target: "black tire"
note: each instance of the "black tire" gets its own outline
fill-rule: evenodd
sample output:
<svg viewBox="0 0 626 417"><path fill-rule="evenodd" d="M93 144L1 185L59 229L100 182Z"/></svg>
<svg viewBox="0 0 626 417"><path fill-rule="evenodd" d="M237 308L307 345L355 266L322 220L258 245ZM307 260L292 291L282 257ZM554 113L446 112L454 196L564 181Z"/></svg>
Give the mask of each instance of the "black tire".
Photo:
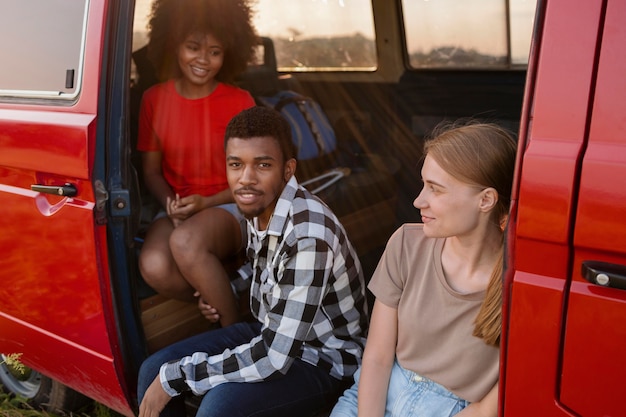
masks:
<svg viewBox="0 0 626 417"><path fill-rule="evenodd" d="M41 409L54 413L74 412L79 410L91 401L89 398L54 380L32 369L26 368L23 374L22 374L10 366L4 363L5 355L1 355L2 364L0 366L0 382L4 391L15 394L27 399L34 408Z"/></svg>

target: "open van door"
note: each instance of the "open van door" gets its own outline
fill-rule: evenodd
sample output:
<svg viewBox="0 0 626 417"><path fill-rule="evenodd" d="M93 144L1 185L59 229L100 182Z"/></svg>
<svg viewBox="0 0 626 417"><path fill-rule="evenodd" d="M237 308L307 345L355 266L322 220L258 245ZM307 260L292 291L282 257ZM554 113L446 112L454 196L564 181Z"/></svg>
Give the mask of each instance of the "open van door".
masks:
<svg viewBox="0 0 626 417"><path fill-rule="evenodd" d="M105 144L114 141L112 124L124 124L111 118L113 92L108 85L114 71L106 48L112 48L120 16L131 13L113 8L114 2L89 0L3 0L0 18L0 50L4 51L0 75L0 254L0 353L21 353L24 364L50 378L40 378L36 372L20 377L3 369L3 382L23 383L24 394L50 395L39 391L58 381L127 415L132 415L129 392L135 388L127 386L114 303L114 295L109 264L107 214L112 183L105 156ZM118 209L129 204L120 199Z"/></svg>

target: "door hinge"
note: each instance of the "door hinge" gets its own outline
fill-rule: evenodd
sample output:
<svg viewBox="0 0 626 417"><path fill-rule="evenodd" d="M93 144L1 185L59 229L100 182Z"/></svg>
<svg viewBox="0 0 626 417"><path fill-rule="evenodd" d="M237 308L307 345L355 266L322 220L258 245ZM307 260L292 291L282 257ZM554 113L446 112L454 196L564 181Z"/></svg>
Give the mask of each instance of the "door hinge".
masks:
<svg viewBox="0 0 626 417"><path fill-rule="evenodd" d="M106 204L109 199L109 195L106 188L101 180L97 180L94 182L95 200L96 205L95 210L95 219L97 224L105 224L107 220L106 213Z"/></svg>

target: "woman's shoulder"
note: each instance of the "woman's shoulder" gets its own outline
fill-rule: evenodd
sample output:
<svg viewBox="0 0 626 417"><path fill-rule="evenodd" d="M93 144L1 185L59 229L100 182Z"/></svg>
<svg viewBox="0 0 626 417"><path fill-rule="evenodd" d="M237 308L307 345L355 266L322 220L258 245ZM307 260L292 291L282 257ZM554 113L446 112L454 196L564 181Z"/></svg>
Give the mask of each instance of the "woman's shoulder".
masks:
<svg viewBox="0 0 626 417"><path fill-rule="evenodd" d="M428 248L434 248L439 239L427 237L424 233L423 228L423 224L419 223L406 223L399 227L391 236L387 244L387 251L391 251L396 253L401 257L413 257L418 255L421 256L429 252Z"/></svg>
<svg viewBox="0 0 626 417"><path fill-rule="evenodd" d="M169 81L162 82L154 85L149 88L144 92L143 97L144 100L155 99L162 96L171 94L175 92L174 80L167 80Z"/></svg>
<svg viewBox="0 0 626 417"><path fill-rule="evenodd" d="M238 87L234 85L223 83L219 83L217 88L215 91L215 96L227 96L237 100L254 101L251 95L248 91Z"/></svg>
<svg viewBox="0 0 626 417"><path fill-rule="evenodd" d="M391 238L391 239L400 241L404 244L414 244L428 239L425 235L423 229L423 223L405 223L398 228L394 233Z"/></svg>

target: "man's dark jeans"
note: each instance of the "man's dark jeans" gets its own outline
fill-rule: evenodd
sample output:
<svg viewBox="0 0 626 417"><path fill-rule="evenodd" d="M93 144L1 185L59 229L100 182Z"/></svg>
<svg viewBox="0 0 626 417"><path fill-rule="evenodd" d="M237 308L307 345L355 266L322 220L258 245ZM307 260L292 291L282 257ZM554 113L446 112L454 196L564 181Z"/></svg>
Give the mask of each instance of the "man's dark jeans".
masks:
<svg viewBox="0 0 626 417"><path fill-rule="evenodd" d="M236 417L243 416L299 417L314 416L319 410L330 407L345 388L349 385L330 376L326 371L297 359L293 363L286 375L280 375L267 381L251 383L224 383L210 390L204 395L197 413L197 417ZM245 344L260 334L261 325L257 323L238 323L227 327L210 331L176 343L157 352L145 360L140 369L138 384L138 399L140 403L146 390L158 374L161 365L171 360L179 359L199 351L208 353L212 355L221 353L226 349ZM183 395L172 399L160 416L185 417Z"/></svg>

